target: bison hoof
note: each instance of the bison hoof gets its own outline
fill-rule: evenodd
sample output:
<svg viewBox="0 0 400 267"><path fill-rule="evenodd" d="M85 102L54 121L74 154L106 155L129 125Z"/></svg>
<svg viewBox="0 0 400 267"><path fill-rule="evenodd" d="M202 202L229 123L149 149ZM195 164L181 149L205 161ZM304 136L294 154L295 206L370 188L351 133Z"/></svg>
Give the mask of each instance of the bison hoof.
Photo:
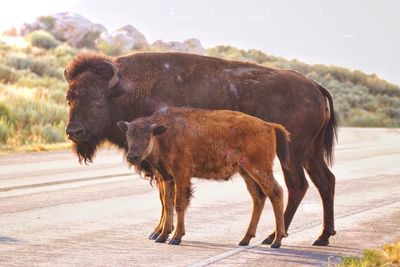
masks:
<svg viewBox="0 0 400 267"><path fill-rule="evenodd" d="M156 240L160 235L160 233L159 233L155 231L156 232L154 232L149 235L149 239L152 240Z"/></svg>
<svg viewBox="0 0 400 267"><path fill-rule="evenodd" d="M268 236L270 237L268 237L262 241L262 244L269 245L271 245L273 243L274 237Z"/></svg>
<svg viewBox="0 0 400 267"><path fill-rule="evenodd" d="M271 248L277 249L280 248L281 244L277 243L273 243L271 246Z"/></svg>
<svg viewBox="0 0 400 267"><path fill-rule="evenodd" d="M171 239L169 243L169 245L179 245L181 243L181 239Z"/></svg>
<svg viewBox="0 0 400 267"><path fill-rule="evenodd" d="M156 240L155 238L155 243L165 243L167 239L168 238L161 236L159 236Z"/></svg>
<svg viewBox="0 0 400 267"><path fill-rule="evenodd" d="M316 246L327 246L329 245L329 241L328 240L324 240L318 239L311 245Z"/></svg>
<svg viewBox="0 0 400 267"><path fill-rule="evenodd" d="M243 241L240 241L238 245L241 246L248 246L249 245L249 241L245 240L241 240Z"/></svg>

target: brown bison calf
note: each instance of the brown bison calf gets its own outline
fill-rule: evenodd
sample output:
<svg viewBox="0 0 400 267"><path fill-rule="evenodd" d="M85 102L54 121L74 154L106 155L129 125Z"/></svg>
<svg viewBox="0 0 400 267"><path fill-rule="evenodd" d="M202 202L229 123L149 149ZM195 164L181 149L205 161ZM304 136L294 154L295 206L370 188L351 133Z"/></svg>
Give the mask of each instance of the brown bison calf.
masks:
<svg viewBox="0 0 400 267"><path fill-rule="evenodd" d="M212 111L184 108L171 108L164 112L157 113L149 117L139 118L130 122L118 122L119 128L126 133L129 150L127 154L127 161L136 166L145 161L160 173L164 180L162 187L165 191L164 198L165 217L162 232L155 242L165 242L172 231L174 196L177 215L177 227L170 244L180 244L182 237L185 233L184 216L191 197L191 177L219 180L227 180L238 171L244 180L253 200L253 210L248 230L238 245L248 245L251 238L255 236L256 230L267 195L272 203L276 221L275 238L271 247L279 248L285 232L283 213L283 190L273 177L272 169L277 145L287 154L289 135L282 125L265 122L257 118L238 112L224 110L218 111Z"/></svg>

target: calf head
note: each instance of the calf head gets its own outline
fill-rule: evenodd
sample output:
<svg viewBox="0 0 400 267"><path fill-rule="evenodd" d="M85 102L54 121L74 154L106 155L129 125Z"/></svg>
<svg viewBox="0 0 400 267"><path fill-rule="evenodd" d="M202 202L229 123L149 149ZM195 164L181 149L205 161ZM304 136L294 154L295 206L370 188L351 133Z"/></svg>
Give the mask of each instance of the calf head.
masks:
<svg viewBox="0 0 400 267"><path fill-rule="evenodd" d="M127 161L133 165L136 165L147 158L151 153L153 149L154 145L154 137L163 133L167 130L167 127L161 124L153 123L147 119L139 118L129 123L127 122L121 121L117 124L120 130L126 134L128 146Z"/></svg>
<svg viewBox="0 0 400 267"><path fill-rule="evenodd" d="M113 98L122 94L124 90L118 86L119 79L118 70L116 66L105 58L86 55L75 59L65 71L64 74L69 86L67 93L67 99L69 107L69 114L66 132L68 138L74 142L74 149L78 156L80 161L91 162L98 144L106 138L107 132L112 126L111 115L112 110L110 104Z"/></svg>

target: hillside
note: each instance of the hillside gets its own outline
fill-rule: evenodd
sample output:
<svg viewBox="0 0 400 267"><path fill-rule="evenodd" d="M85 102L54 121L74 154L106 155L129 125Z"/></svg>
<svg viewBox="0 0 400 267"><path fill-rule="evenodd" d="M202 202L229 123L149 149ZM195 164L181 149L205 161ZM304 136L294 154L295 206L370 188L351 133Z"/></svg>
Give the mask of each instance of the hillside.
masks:
<svg viewBox="0 0 400 267"><path fill-rule="evenodd" d="M136 51L165 51L169 50L191 52L224 58L255 62L259 64L275 68L296 70L321 83L333 94L335 107L341 118L341 126L392 127L400 127L400 88L381 79L375 75L368 75L360 71L352 71L342 67L321 65L309 65L296 60L290 60L266 54L257 50L243 50L228 46L220 46L204 49L198 40L190 39L184 42L166 42L159 40L152 44L148 44L144 36L130 25L123 27L116 33L107 33L103 26L96 24L91 25L85 20L87 33L78 35L61 35L54 31L61 25L48 16L37 19L43 23L24 27L25 32L11 31L0 38L0 150L8 150L23 146L29 149L40 149L43 144L64 143L66 139L64 132L67 113L67 106L65 102L66 83L63 77L64 66L80 51L89 49L115 56ZM99 28L103 33L96 32ZM76 36L82 37L79 41ZM91 32L94 28L96 33Z"/></svg>

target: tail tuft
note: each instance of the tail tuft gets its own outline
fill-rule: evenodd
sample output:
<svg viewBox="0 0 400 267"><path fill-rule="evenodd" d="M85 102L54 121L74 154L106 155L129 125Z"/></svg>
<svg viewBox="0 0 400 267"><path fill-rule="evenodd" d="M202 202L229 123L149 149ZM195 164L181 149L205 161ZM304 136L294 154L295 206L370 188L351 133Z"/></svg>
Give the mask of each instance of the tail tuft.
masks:
<svg viewBox="0 0 400 267"><path fill-rule="evenodd" d="M327 98L329 103L330 117L328 122L325 128L325 133L323 141L324 155L325 158L328 164L328 165L332 166L333 165L334 157L334 153L333 153L335 141L337 142L338 140L338 136L337 132L338 130L339 118L338 114L334 111L333 100L331 95L327 89L326 89L322 86L318 84L318 86L320 89L323 95Z"/></svg>

